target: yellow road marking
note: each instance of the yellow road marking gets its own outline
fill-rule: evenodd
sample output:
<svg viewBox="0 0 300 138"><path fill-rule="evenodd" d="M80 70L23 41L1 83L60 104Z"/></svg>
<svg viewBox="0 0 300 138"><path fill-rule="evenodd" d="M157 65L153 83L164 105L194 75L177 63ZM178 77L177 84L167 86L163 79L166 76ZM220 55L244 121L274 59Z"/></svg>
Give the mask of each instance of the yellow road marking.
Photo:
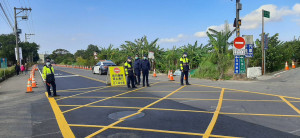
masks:
<svg viewBox="0 0 300 138"><path fill-rule="evenodd" d="M98 103L102 101L103 101L114 98L115 97L116 97L130 93L135 91L139 91L138 90L146 88L147 87L143 87L133 90L129 91L116 95L103 99L93 102L87 104L77 107L64 111L63 113L66 113L80 108L88 106L93 104ZM158 83L159 83L161 82L157 82L152 85L154 85Z"/></svg>
<svg viewBox="0 0 300 138"><path fill-rule="evenodd" d="M204 135L203 138L208 138L210 135L213 129L218 117L219 113L221 109L223 98L224 94L224 90L226 89L223 88L220 95L219 101L217 106L216 111L215 111L211 121L207 129L206 130Z"/></svg>
<svg viewBox="0 0 300 138"><path fill-rule="evenodd" d="M129 130L142 131L151 132L166 133L173 134L190 135L199 136L203 136L203 134L199 133L188 132L174 131L163 130L151 129L141 128L125 127L114 126L110 128L114 129L118 129ZM69 124L69 126L76 127L86 127L103 128L107 126L95 125L91 125L75 124ZM211 135L211 137L228 138L239 138L237 137L227 136L217 135Z"/></svg>
<svg viewBox="0 0 300 138"><path fill-rule="evenodd" d="M280 98L292 108L299 114L300 114L300 110L297 108L283 97L281 96Z"/></svg>
<svg viewBox="0 0 300 138"><path fill-rule="evenodd" d="M220 112L220 114L231 115L242 115L257 116L261 116L276 117L299 117L300 119L300 115L287 115L273 114L260 114L246 113L232 113L224 112Z"/></svg>
<svg viewBox="0 0 300 138"><path fill-rule="evenodd" d="M233 89L229 88L225 88L223 89L229 90L241 92L250 93L258 94L263 95L273 96L278 97L282 97L294 99L300 99L300 98L296 97L284 96L282 95L270 94L258 92L255 92L243 90ZM221 87L209 86L206 85L192 84L193 85L205 87L215 88L222 89Z"/></svg>
<svg viewBox="0 0 300 138"><path fill-rule="evenodd" d="M169 94L162 98L157 100L158 101L153 102L150 104L138 110L137 112L127 116L121 118L117 121L97 131L87 136L87 138L90 138L95 136L108 129L120 123L129 118L141 113L144 110L163 100L172 95L178 91L185 87L186 86L181 86L181 87Z"/></svg>
<svg viewBox="0 0 300 138"><path fill-rule="evenodd" d="M83 88L69 89L61 90L57 90L57 92L68 92L69 91L74 92L75 91L76 93L76 90L80 90L91 89L98 88L105 87L107 86L100 86L96 87L89 87Z"/></svg>
<svg viewBox="0 0 300 138"><path fill-rule="evenodd" d="M285 102L281 100L250 100L244 99L246 100L242 99L223 99L223 101L233 101L250 102ZM184 100L201 101L216 101L220 99L205 99L189 98L165 98L168 100ZM115 97L112 99L160 99L160 97ZM92 99L105 98L109 98L107 97L100 97L84 96L77 96L73 97L69 97L71 98L86 99ZM289 101L292 102L300 102L300 101ZM178 91L177 93L179 93Z"/></svg>
<svg viewBox="0 0 300 138"><path fill-rule="evenodd" d="M46 97L47 97L52 108L54 113L59 127L63 136L63 137L68 138L75 138L75 137L66 120L61 111L54 98L49 98L47 92L45 92Z"/></svg>
<svg viewBox="0 0 300 138"><path fill-rule="evenodd" d="M300 119L300 115L288 115L272 114L262 114L246 113L233 113L223 112L219 112L219 114L232 115L241 115L258 116L262 116L279 117L299 117ZM168 111L185 112L203 113L209 113L213 114L215 112L207 111L190 110L179 109L175 109L159 108L148 108L144 110L153 110ZM143 107L133 107L117 106L88 106L86 107L95 108L118 108L123 109L121 108L130 109L140 109ZM59 105L57 106L66 107L76 107L81 105Z"/></svg>
<svg viewBox="0 0 300 138"><path fill-rule="evenodd" d="M106 84L106 81L101 80L89 77L77 74L66 71L59 69L56 70L60 70L60 71L72 74L77 75L81 77L85 78L96 81L101 82Z"/></svg>
<svg viewBox="0 0 300 138"><path fill-rule="evenodd" d="M85 92L73 95L65 97L60 98L55 101L57 101L62 100L68 98L69 98L80 95L93 92L99 90L110 87L112 86L105 86L107 87L103 87L98 89L92 90Z"/></svg>

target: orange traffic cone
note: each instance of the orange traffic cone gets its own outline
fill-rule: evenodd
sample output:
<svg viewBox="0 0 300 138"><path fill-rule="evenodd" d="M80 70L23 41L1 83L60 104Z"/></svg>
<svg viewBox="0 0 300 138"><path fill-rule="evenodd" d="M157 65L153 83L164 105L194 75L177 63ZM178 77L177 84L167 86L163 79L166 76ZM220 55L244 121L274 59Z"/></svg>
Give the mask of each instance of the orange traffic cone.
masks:
<svg viewBox="0 0 300 138"><path fill-rule="evenodd" d="M26 93L30 93L33 92L32 89L30 79L28 79L27 88L27 89Z"/></svg>
<svg viewBox="0 0 300 138"><path fill-rule="evenodd" d="M170 69L168 72L168 77L170 80Z"/></svg>
<svg viewBox="0 0 300 138"><path fill-rule="evenodd" d="M156 70L154 69L153 77L157 77Z"/></svg>
<svg viewBox="0 0 300 138"><path fill-rule="evenodd" d="M32 79L32 87L35 88L37 87L36 82L34 76Z"/></svg>
<svg viewBox="0 0 300 138"><path fill-rule="evenodd" d="M172 69L170 73L170 77L169 81L175 81L173 76Z"/></svg>
<svg viewBox="0 0 300 138"><path fill-rule="evenodd" d="M29 80L32 81L32 73L31 71Z"/></svg>
<svg viewBox="0 0 300 138"><path fill-rule="evenodd" d="M92 70L92 66L90 66L89 70Z"/></svg>
<svg viewBox="0 0 300 138"><path fill-rule="evenodd" d="M296 67L294 61L292 61L292 68L295 69Z"/></svg>
<svg viewBox="0 0 300 138"><path fill-rule="evenodd" d="M184 80L186 80L186 76L184 74Z"/></svg>
<svg viewBox="0 0 300 138"><path fill-rule="evenodd" d="M288 62L286 60L285 69L285 70L289 70Z"/></svg>

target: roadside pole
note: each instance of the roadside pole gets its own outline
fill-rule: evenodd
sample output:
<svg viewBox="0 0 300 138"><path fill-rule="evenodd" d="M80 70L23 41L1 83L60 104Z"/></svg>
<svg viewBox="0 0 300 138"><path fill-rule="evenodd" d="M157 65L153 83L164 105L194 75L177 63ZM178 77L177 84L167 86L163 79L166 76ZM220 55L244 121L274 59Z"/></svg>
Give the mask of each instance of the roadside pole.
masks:
<svg viewBox="0 0 300 138"><path fill-rule="evenodd" d="M262 57L262 75L264 75L264 67L265 69L264 62L264 11L262 8L262 30L261 39L261 43Z"/></svg>
<svg viewBox="0 0 300 138"><path fill-rule="evenodd" d="M264 75L266 71L265 63L266 65L265 61L266 55L265 57L266 52L265 54L265 48L266 46L264 45L266 40L265 41L264 26L264 17L269 18L270 18L270 12L268 11L264 11L266 10L262 9L262 28L261 41L262 57L262 75Z"/></svg>

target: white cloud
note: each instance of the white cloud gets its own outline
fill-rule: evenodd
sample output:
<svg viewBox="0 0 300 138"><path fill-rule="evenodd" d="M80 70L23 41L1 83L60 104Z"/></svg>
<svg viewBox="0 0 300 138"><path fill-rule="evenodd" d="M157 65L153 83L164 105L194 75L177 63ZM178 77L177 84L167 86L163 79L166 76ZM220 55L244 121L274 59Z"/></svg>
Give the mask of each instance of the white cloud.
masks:
<svg viewBox="0 0 300 138"><path fill-rule="evenodd" d="M207 37L206 33L210 27L210 29L213 29L219 31L224 30L225 26L224 28L224 24L216 26L209 26L206 30L206 31L197 32L193 35L200 38ZM227 24L229 25L229 29L232 30L234 30L234 26L233 28L232 24Z"/></svg>
<svg viewBox="0 0 300 138"><path fill-rule="evenodd" d="M265 23L268 22L276 22L281 21L284 16L292 15L296 15L300 16L300 3L296 3L291 9L287 7L278 8L277 6L272 4L264 5L253 11L245 16L241 18L242 22L241 30L242 29L247 30L256 29L261 26L262 20L262 9L269 11L270 11L270 18L264 18ZM202 38L207 37L206 33L209 28L219 31L223 30L224 28L224 24L216 26L217 25L215 25L207 27L208 28L204 31L201 31L194 33L194 36L200 38ZM162 42L167 42L172 43L180 41L180 40L183 36L184 35L180 34L175 38L167 38L159 40ZM230 31L231 30L235 29L234 28L232 24L229 24ZM298 22L296 23L300 24L300 19L294 19L293 21Z"/></svg>
<svg viewBox="0 0 300 138"><path fill-rule="evenodd" d="M178 42L184 38L186 36L182 34L178 34L180 35L176 35L178 36L174 38L164 38L160 39L159 43L173 43Z"/></svg>
<svg viewBox="0 0 300 138"><path fill-rule="evenodd" d="M182 34L180 34L176 37L179 38L183 38L185 36Z"/></svg>
<svg viewBox="0 0 300 138"><path fill-rule="evenodd" d="M300 16L300 4L296 3L298 4L295 4L293 7L293 11L294 11L296 15Z"/></svg>
<svg viewBox="0 0 300 138"><path fill-rule="evenodd" d="M177 42L180 40L176 38L163 38L161 39L160 39L159 43L172 43Z"/></svg>
<svg viewBox="0 0 300 138"><path fill-rule="evenodd" d="M289 9L290 8L285 7L278 9L279 8L275 5L271 4L267 5L264 5L248 14L244 17L242 19L242 24L241 29L249 30L250 29L255 29L261 26L262 20L262 9L269 11L270 11L270 18L264 18L265 22L276 22L281 21L284 16L290 15L294 13L294 11Z"/></svg>
<svg viewBox="0 0 300 138"><path fill-rule="evenodd" d="M197 32L193 35L200 38L207 37L206 32L207 31L203 31L201 32Z"/></svg>

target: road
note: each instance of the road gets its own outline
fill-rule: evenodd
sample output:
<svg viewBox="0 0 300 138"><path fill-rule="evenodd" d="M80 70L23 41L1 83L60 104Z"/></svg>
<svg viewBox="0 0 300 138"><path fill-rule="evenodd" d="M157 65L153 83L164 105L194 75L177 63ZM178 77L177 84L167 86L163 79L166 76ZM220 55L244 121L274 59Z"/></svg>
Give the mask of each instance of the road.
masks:
<svg viewBox="0 0 300 138"><path fill-rule="evenodd" d="M135 138L144 137L150 138L165 137L170 138L203 137L252 137L257 138L274 137L286 137L291 138L300 136L300 96L290 88L291 93L287 94L278 92L264 91L264 88L254 88L255 86L260 87L262 83L274 85L284 79L292 77L277 77L271 80L261 81L257 81L249 83L233 82L217 82L203 81L195 79L191 80L192 85L188 86L180 86L176 77L174 82L163 78L156 78L150 77L151 87L139 87L136 89L129 89L126 87L113 87L105 85L106 75L96 75L87 70L59 67L55 67L56 80L58 92L61 96L57 98L48 98L63 136L68 137L102 137L106 138L125 137ZM299 70L289 72L292 76L299 75ZM244 89L240 87L246 84L250 85ZM250 91L249 89L260 90L259 92L255 91Z"/></svg>

